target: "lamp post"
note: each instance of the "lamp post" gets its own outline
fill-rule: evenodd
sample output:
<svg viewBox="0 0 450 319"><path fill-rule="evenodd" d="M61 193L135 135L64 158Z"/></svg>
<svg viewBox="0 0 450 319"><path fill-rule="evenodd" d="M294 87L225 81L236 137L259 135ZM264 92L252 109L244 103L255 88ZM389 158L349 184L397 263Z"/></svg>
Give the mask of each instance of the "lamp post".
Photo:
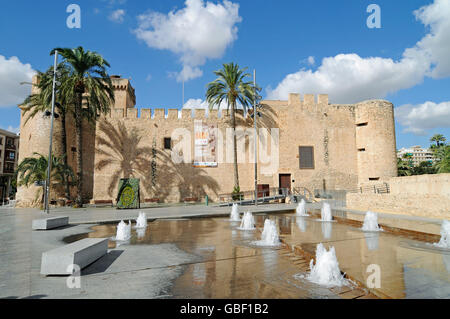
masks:
<svg viewBox="0 0 450 319"><path fill-rule="evenodd" d="M254 70L254 103L253 107L254 127L254 152L255 168L254 166L255 174L255 206L259 205L258 204L258 192L257 165L258 159L257 154L258 156L257 149L257 139L258 141L257 134L257 124L256 119L257 121L256 102L257 91L256 86L256 70Z"/></svg>
<svg viewBox="0 0 450 319"><path fill-rule="evenodd" d="M56 76L58 56L58 52L57 50L55 51L54 68L53 80L52 97L52 106L51 117L50 132L49 151L48 162L47 175L47 179L45 185L45 210L48 215L50 213L49 208L49 203L50 181L51 170L52 154L52 146L53 130L53 126L55 114L55 96Z"/></svg>

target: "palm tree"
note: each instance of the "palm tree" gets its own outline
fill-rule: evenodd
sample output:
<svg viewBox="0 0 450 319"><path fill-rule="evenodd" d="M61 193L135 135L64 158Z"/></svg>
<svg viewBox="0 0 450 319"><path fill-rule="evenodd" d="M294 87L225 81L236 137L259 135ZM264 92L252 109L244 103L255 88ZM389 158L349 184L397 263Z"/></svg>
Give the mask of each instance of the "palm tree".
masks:
<svg viewBox="0 0 450 319"><path fill-rule="evenodd" d="M258 87L255 88L254 84L250 81L246 81L246 78L251 75L245 72L247 68L240 69L239 65L232 63L228 64L223 64L223 69L213 72L217 77L217 79L207 85L206 99L211 109L218 105L219 109L222 102L227 102L227 112L231 107L231 123L233 130L234 169L234 191L239 193L239 180L237 160L237 148L236 125L236 120L235 113L238 103L246 110L246 108L252 105L254 100L259 98L258 93L261 89Z"/></svg>
<svg viewBox="0 0 450 319"><path fill-rule="evenodd" d="M411 174L410 165L406 162L399 158L397 160L398 175L401 176L410 176Z"/></svg>
<svg viewBox="0 0 450 319"><path fill-rule="evenodd" d="M33 153L33 155L38 157L27 157L20 163L15 173L18 179L18 185L27 187L36 182L41 182L47 180L48 159L49 158L38 153ZM74 175L72 169L68 166L64 164L64 160L62 158L52 156L52 176L55 184L63 184L67 182L70 183L74 180ZM41 204L43 204L45 191L42 188ZM69 176L69 180L65 179ZM44 188L44 185L41 186Z"/></svg>
<svg viewBox="0 0 450 319"><path fill-rule="evenodd" d="M430 140L430 142L434 142L436 143L436 147L439 147L445 143L446 139L442 134L435 134Z"/></svg>
<svg viewBox="0 0 450 319"><path fill-rule="evenodd" d="M57 110L61 117L62 134L61 135L64 165L68 167L67 154L67 142L66 117L69 112L73 112L73 108L75 100L75 96L69 86L70 84L70 69L66 64L60 63L57 67L57 84L55 100L57 101L56 106ZM37 86L38 92L27 97L23 103L24 107L24 115L29 114L25 121L25 124L38 113L51 110L53 83L53 74L54 70L52 65L45 73L37 71L39 80ZM64 178L65 182L65 197L70 200L70 190L67 176Z"/></svg>
<svg viewBox="0 0 450 319"><path fill-rule="evenodd" d="M450 145L444 145L446 146L439 147L435 152L435 159L436 157L435 168L437 169L437 173L450 173Z"/></svg>
<svg viewBox="0 0 450 319"><path fill-rule="evenodd" d="M100 54L90 51L85 51L81 46L73 49L67 48L57 48L51 51L51 56L57 51L64 58L64 62L71 68L71 74L68 85L71 91L75 96L74 112L76 135L77 183L77 196L76 200L77 206L82 206L83 202L82 193L82 185L83 181L82 174L82 121L84 116L91 120L96 120L99 115L109 113L110 109L110 105L114 102L114 92L111 79L107 73L106 68L111 66Z"/></svg>

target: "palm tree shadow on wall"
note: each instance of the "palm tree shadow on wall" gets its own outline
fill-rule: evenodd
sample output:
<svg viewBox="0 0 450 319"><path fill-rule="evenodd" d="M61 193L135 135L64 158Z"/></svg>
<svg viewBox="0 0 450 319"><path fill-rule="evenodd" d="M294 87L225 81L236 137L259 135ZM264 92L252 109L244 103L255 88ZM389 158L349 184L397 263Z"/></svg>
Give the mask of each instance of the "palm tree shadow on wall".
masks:
<svg viewBox="0 0 450 319"><path fill-rule="evenodd" d="M213 178L207 175L207 173L204 169L193 167L193 163L181 163L177 164L173 162L170 151L162 151L158 150L157 155L158 163L162 163L158 170L158 175L157 179L159 183L157 198L164 199L172 192L175 187L178 191L179 198L181 202L186 198L196 198L200 200L208 194L207 190L208 190L218 196L220 188L218 182ZM160 194L164 196L161 198Z"/></svg>
<svg viewBox="0 0 450 319"><path fill-rule="evenodd" d="M151 151L151 147L144 147L140 146L142 138L138 129L134 128L127 130L123 122L118 122L117 127L107 121L102 121L99 125L99 130L105 135L97 138L96 154L105 156L96 164L95 168L98 172L106 168L112 167L111 179L107 191L109 196L114 197L120 178L136 178L145 177Z"/></svg>
<svg viewBox="0 0 450 319"><path fill-rule="evenodd" d="M268 137L271 136L271 129L279 128L279 125L276 120L277 118L277 114L273 107L267 104L261 104L261 108L256 110L262 115L257 117L257 121L258 133L260 129L267 129ZM253 110L254 109L250 108L246 117L245 118L243 110L236 110L236 127L243 127L247 129L252 129L254 126L253 117L252 119ZM231 128L231 120L229 114L228 117L225 109L222 113L222 117L226 117L225 123ZM261 144L265 147L267 142L262 135L259 135L259 139ZM245 147L246 151L248 151L249 144L246 140ZM238 141L245 137L241 136L238 136Z"/></svg>
<svg viewBox="0 0 450 319"><path fill-rule="evenodd" d="M207 188L218 196L219 184L211 177L206 175L206 171L185 163L175 164L172 160L170 151L145 146L141 146L143 138L152 139L142 135L137 127L127 128L123 122L119 121L116 126L106 120L99 123L99 131L104 135L97 138L96 154L104 156L95 166L96 171L101 171L107 168L112 168L109 185L107 191L109 196L115 197L120 178L140 178L141 186L145 189L146 193L164 202L173 192L174 188L178 190L180 200L195 197L201 200L207 193ZM152 161L156 161L156 166L152 168Z"/></svg>

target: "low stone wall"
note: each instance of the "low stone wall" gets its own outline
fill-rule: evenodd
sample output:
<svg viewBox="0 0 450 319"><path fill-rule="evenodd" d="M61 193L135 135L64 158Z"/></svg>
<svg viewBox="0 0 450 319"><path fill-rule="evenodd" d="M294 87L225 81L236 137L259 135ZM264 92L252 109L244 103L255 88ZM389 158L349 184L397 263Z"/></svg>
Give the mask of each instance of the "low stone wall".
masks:
<svg viewBox="0 0 450 319"><path fill-rule="evenodd" d="M448 197L450 198L450 172L445 174L423 175L391 178L388 182L390 186L390 190L391 194L398 194L421 195L438 195Z"/></svg>
<svg viewBox="0 0 450 319"><path fill-rule="evenodd" d="M346 204L347 208L352 209L365 211L370 210L377 212L408 215L412 215L426 217L444 219L450 220L450 197L432 194L425 195L399 194L367 194L349 193L346 197Z"/></svg>

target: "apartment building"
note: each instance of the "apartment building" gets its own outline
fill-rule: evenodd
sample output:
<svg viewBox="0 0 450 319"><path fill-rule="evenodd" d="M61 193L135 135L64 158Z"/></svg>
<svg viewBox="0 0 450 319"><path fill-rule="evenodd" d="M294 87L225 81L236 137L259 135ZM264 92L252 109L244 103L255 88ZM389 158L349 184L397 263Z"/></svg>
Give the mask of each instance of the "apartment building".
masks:
<svg viewBox="0 0 450 319"><path fill-rule="evenodd" d="M11 180L17 167L18 163L18 156L20 135L6 130L0 129L0 204L2 204L8 200L10 196L11 190Z"/></svg>
<svg viewBox="0 0 450 319"><path fill-rule="evenodd" d="M412 160L414 166L418 166L421 162L429 162L434 163L435 159L433 153L430 149L424 149L420 146L413 146L409 148L403 148L397 151L397 157L403 159L403 156L406 154L411 156L411 162Z"/></svg>

